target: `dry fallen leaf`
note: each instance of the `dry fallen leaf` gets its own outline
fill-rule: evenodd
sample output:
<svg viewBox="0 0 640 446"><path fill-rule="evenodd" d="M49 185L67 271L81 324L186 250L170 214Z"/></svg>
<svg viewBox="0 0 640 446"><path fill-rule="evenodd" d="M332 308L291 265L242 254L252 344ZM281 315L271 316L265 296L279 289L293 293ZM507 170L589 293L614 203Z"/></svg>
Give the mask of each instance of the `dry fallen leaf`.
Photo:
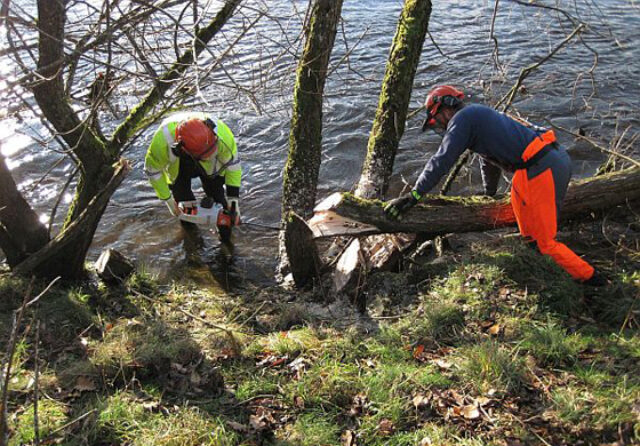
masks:
<svg viewBox="0 0 640 446"><path fill-rule="evenodd" d="M178 373L185 374L188 372L187 368L182 365L178 363L171 363L171 368L178 372Z"/></svg>
<svg viewBox="0 0 640 446"><path fill-rule="evenodd" d="M203 381L200 375L194 370L191 374L190 379L191 384L195 386L199 386L202 382Z"/></svg>
<svg viewBox="0 0 640 446"><path fill-rule="evenodd" d="M501 329L500 325L496 323L497 324L492 325L488 330L489 333L494 336L499 334Z"/></svg>
<svg viewBox="0 0 640 446"><path fill-rule="evenodd" d="M74 386L74 390L77 390L81 392L86 391L92 391L96 390L96 386L95 383L92 378L85 376L79 376L76 380L76 382Z"/></svg>
<svg viewBox="0 0 640 446"><path fill-rule="evenodd" d="M303 398L300 396L294 396L293 400L295 407L301 408L302 410L305 406L305 403Z"/></svg>
<svg viewBox="0 0 640 446"><path fill-rule="evenodd" d="M147 401L142 404L143 409L153 412L158 411L160 406L160 403L156 401Z"/></svg>
<svg viewBox="0 0 640 446"><path fill-rule="evenodd" d="M416 409L422 409L429 406L430 400L430 398L424 395L420 394L413 397L413 403Z"/></svg>
<svg viewBox="0 0 640 446"><path fill-rule="evenodd" d="M342 435L341 438L342 442L342 446L355 446L357 445L356 440L356 435L354 431L350 430L346 430Z"/></svg>
<svg viewBox="0 0 640 446"><path fill-rule="evenodd" d="M395 429L394 425L392 421L388 419L382 419L379 424L378 427L378 432L383 436L388 436L393 434Z"/></svg>
<svg viewBox="0 0 640 446"><path fill-rule="evenodd" d="M424 351L425 347L421 344L417 346L416 347L413 352L413 357L416 359L418 359Z"/></svg>
<svg viewBox="0 0 640 446"><path fill-rule="evenodd" d="M463 417L467 419L476 419L480 417L480 413L476 405L466 405L462 407L460 412Z"/></svg>
<svg viewBox="0 0 640 446"><path fill-rule="evenodd" d="M237 432L244 433L250 432L249 431L249 427L246 425L233 421L228 421L227 424L230 428Z"/></svg>
<svg viewBox="0 0 640 446"><path fill-rule="evenodd" d="M263 430L267 428L267 424L263 420L261 416L254 415L250 415L249 420L250 425L254 430L259 431Z"/></svg>
<svg viewBox="0 0 640 446"><path fill-rule="evenodd" d="M433 361L437 366L443 369L448 369L452 367L454 365L448 362L443 359L437 359Z"/></svg>

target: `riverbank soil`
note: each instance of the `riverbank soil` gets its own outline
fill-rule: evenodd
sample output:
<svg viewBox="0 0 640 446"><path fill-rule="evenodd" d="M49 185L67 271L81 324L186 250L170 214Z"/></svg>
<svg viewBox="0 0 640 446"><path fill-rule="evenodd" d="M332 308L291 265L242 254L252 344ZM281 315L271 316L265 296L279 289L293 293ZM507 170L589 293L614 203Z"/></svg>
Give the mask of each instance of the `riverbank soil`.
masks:
<svg viewBox="0 0 640 446"><path fill-rule="evenodd" d="M595 264L609 279L608 285L595 289L576 284L554 264L520 242L513 231L452 236L439 257L426 244L420 252L403 260L401 271L373 274L366 278L367 314L360 314L341 297L333 299L321 290L302 292L250 285L227 295L179 281L161 285L141 270L123 285L110 288L100 284L57 284L26 312L19 330L8 394L10 445L34 443L34 395L38 395L37 413L40 444L147 445L546 445L637 444L640 440L640 318L639 236L637 215L629 211L563 227L559 238ZM0 336L5 347L12 327L12 313L21 303L29 283L4 275L0 276ZM36 320L40 320L37 376L35 364ZM48 284L37 283L33 295Z"/></svg>

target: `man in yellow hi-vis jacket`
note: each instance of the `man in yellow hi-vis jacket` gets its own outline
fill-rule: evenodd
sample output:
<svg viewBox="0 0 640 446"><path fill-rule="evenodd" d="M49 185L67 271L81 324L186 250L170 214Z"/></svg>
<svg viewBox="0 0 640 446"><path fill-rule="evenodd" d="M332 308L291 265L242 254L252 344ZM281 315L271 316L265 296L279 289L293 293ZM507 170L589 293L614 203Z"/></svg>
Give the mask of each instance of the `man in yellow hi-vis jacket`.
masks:
<svg viewBox="0 0 640 446"><path fill-rule="evenodd" d="M183 212L188 213L196 207L195 197L191 188L191 179L198 177L201 181L210 207L213 201L220 203L231 218L231 222L236 225L240 223L239 194L242 173L234 136L227 125L205 113L190 112L172 115L165 119L156 131L145 157L145 171L158 197L166 203L171 213L175 216ZM182 203L182 210L178 206L178 202Z"/></svg>

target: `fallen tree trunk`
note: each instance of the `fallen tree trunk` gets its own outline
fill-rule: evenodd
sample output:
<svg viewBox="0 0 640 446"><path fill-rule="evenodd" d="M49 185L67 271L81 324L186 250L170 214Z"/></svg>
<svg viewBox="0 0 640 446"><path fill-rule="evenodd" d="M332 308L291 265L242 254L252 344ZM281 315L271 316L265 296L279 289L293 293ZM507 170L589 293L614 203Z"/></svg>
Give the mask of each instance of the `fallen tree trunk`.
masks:
<svg viewBox="0 0 640 446"><path fill-rule="evenodd" d="M359 199L348 193L335 193L326 199L317 206L313 216L308 222L315 238L331 237L345 235L367 235L379 233L394 233L399 232L428 234L434 236L450 233L485 231L515 224L515 218L508 198L497 200L484 196L464 197L447 197L435 196L423 199L420 204L411 210L399 221L391 220L384 214L382 201ZM617 172L571 183L564 200L561 219L568 219L580 215L609 208L640 198L640 168L632 168Z"/></svg>

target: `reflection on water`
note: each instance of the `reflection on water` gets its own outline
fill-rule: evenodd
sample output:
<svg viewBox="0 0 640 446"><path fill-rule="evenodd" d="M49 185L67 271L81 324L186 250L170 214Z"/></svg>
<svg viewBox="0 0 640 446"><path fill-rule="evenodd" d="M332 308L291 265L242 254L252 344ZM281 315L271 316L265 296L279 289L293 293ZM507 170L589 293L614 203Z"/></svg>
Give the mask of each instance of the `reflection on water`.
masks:
<svg viewBox="0 0 640 446"><path fill-rule="evenodd" d="M241 206L244 221L276 226L279 221L282 171L286 158L295 63L294 58L286 53L276 61L269 58L283 49L272 39L286 29L290 43L296 40L300 32L300 18L291 17L292 1L270 1L270 15L285 20L285 26L265 17L235 50L223 69L212 73L213 86L202 90L210 106L204 108L224 120L235 134L243 167ZM155 196L142 170L143 157L155 128L149 128L124 155L134 162L134 168L112 199L96 235L89 258L95 259L103 247L113 247L143 263L164 277L185 277L197 283L232 288L248 281L270 281L275 264L277 241L275 231L247 225L235 229L232 255L210 230L186 231ZM549 118L566 128L582 128L592 137L606 141L629 126L636 129L640 115L640 66L637 62L640 18L637 5L624 0L602 0L598 15L588 8L581 10L583 19L590 21L592 32L585 35L586 42L599 53L599 62L594 72L595 86L585 72L593 65L593 55L578 43L564 49L525 82L526 92L518 97L514 107L539 124ZM538 60L567 35L569 29L544 11L501 2L496 22L496 35L500 42L501 62L509 69L506 80L498 77L490 59L494 47L489 34L494 2L478 1L434 2L429 30L447 57L443 57L427 38L416 77L411 108L420 106L429 87L442 82L463 86L475 102L487 102L483 88L491 84L494 96L512 86L520 69ZM358 179L378 101L379 88L402 1L358 0L344 3L343 18L347 45L340 30L332 57L333 70L325 88L323 154L318 193L318 200L336 190L349 190ZM68 162L53 165L62 156L35 144L26 145L26 136L13 136L17 130L35 138L43 129L37 120L24 115L22 123L8 118L0 122L0 143L20 187L39 213L49 212L71 166ZM399 192L403 178L412 184L427 159L438 147L439 138L419 132L421 115L409 120L397 156L389 196ZM562 134L561 142L569 147L578 177L591 174L604 156ZM259 88L260 114L251 99L228 88L227 72L253 90ZM456 186L459 193L478 190L477 174L473 174ZM102 115L106 132L117 124L107 109ZM52 172L35 188L30 188L49 167ZM134 96L124 97L122 107L135 105ZM304 17L305 2L295 2ZM269 68L268 74L257 74L256 68ZM348 54L348 63L335 67ZM194 191L199 192L199 183L194 180ZM7 75L6 67L0 67L0 73Z"/></svg>

